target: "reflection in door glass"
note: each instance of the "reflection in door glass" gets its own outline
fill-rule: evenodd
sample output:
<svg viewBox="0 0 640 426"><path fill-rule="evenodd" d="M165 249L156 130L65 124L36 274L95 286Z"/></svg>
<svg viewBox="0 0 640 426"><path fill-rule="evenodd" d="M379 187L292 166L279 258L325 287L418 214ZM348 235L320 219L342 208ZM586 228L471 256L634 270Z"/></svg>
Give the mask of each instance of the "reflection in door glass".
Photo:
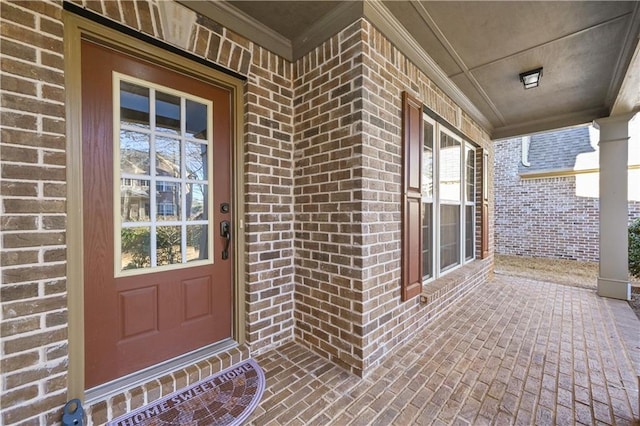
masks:
<svg viewBox="0 0 640 426"><path fill-rule="evenodd" d="M166 132L174 134L180 134L181 130L181 121L180 98L163 92L156 92L156 130L160 132Z"/></svg>
<svg viewBox="0 0 640 426"><path fill-rule="evenodd" d="M209 169L212 161L209 145L212 105L208 101L167 89L159 90L154 87L144 87L144 83L120 81L120 106L115 111L119 137L114 172L120 185L114 197L116 213L119 209L116 239L121 241L116 258L117 271L145 269L211 259L213 241L206 234L212 227L210 214L212 201Z"/></svg>
<svg viewBox="0 0 640 426"><path fill-rule="evenodd" d="M150 254L150 227L134 227L132 228L123 228L121 231L121 266L122 270L146 268L150 266L151 259Z"/></svg>
<svg viewBox="0 0 640 426"><path fill-rule="evenodd" d="M124 222L148 222L150 219L150 207L149 180L126 178L122 178L120 187L121 199L120 205L121 209L121 220Z"/></svg>
<svg viewBox="0 0 640 426"><path fill-rule="evenodd" d="M157 221L175 221L180 220L180 207L181 203L180 190L180 184L176 182L157 181L156 186Z"/></svg>
<svg viewBox="0 0 640 426"><path fill-rule="evenodd" d="M174 139L163 137L157 137L155 146L156 150L156 175L159 176L180 177L180 142L178 139Z"/></svg>
<svg viewBox="0 0 640 426"><path fill-rule="evenodd" d="M150 127L149 116L149 89L125 81L121 81L120 86L120 119L123 124L134 126L147 129Z"/></svg>
<svg viewBox="0 0 640 426"><path fill-rule="evenodd" d="M207 167L207 145L199 143L190 142L186 142L186 149L185 153L186 157L186 171L188 179L197 180L208 180Z"/></svg>
<svg viewBox="0 0 640 426"><path fill-rule="evenodd" d="M181 226L159 226L156 231L157 261L158 266L182 263L182 248L181 246L182 238Z"/></svg>
<svg viewBox="0 0 640 426"><path fill-rule="evenodd" d="M207 106L201 103L189 100L186 100L186 130L187 136L204 140L207 138Z"/></svg>
<svg viewBox="0 0 640 426"><path fill-rule="evenodd" d="M198 260L207 259L208 235L206 225L197 225L195 226L187 226L187 262Z"/></svg>
<svg viewBox="0 0 640 426"><path fill-rule="evenodd" d="M201 220L208 220L208 185L202 184L195 184L189 182L186 186L187 190L186 197L186 209L185 216L188 221Z"/></svg>
<svg viewBox="0 0 640 426"><path fill-rule="evenodd" d="M120 165L122 173L135 174L149 174L150 144L149 135L137 132L125 130L121 130L120 135Z"/></svg>

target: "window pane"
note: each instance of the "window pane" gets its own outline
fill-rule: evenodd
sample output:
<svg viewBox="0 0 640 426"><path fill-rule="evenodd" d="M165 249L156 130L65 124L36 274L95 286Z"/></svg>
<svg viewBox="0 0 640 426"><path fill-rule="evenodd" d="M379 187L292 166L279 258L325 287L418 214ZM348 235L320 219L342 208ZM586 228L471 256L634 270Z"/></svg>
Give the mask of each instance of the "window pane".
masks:
<svg viewBox="0 0 640 426"><path fill-rule="evenodd" d="M433 203L423 203L423 207L424 213L422 226L423 234L423 249L422 253L423 267L423 280L433 277Z"/></svg>
<svg viewBox="0 0 640 426"><path fill-rule="evenodd" d="M450 267L460 263L460 206L456 205L440 205L440 211L441 215L440 220L440 269L443 271Z"/></svg>
<svg viewBox="0 0 640 426"><path fill-rule="evenodd" d="M161 137L157 137L155 142L156 154L156 175L159 176L180 177L180 144L179 140Z"/></svg>
<svg viewBox="0 0 640 426"><path fill-rule="evenodd" d="M207 207L208 203L208 185L187 183L186 188L186 210L185 215L187 220L208 220L208 215Z"/></svg>
<svg viewBox="0 0 640 426"><path fill-rule="evenodd" d="M465 177L466 185L466 202L474 202L475 198L475 151L470 148L469 146L465 146L465 163L466 165L465 169L466 173Z"/></svg>
<svg viewBox="0 0 640 426"><path fill-rule="evenodd" d="M440 200L460 201L461 165L461 146L460 142L445 133L441 133L439 166L439 178Z"/></svg>
<svg viewBox="0 0 640 426"><path fill-rule="evenodd" d="M149 118L149 89L127 82L121 81L120 86L120 119L122 124L134 126L147 129L150 127Z"/></svg>
<svg viewBox="0 0 640 426"><path fill-rule="evenodd" d="M172 133L173 134L181 134L181 121L180 98L169 94L157 91L156 94L156 131Z"/></svg>
<svg viewBox="0 0 640 426"><path fill-rule="evenodd" d="M149 135L132 131L120 130L120 173L149 175L150 171L150 142Z"/></svg>
<svg viewBox="0 0 640 426"><path fill-rule="evenodd" d="M186 175L187 179L200 180L208 180L207 165L207 145L198 143L186 142Z"/></svg>
<svg viewBox="0 0 640 426"><path fill-rule="evenodd" d="M135 228L125 228L121 229L121 270L146 268L150 266L150 227L137 227Z"/></svg>
<svg viewBox="0 0 640 426"><path fill-rule="evenodd" d="M187 226L187 262L197 260L207 259L208 240L207 225L197 225L195 226Z"/></svg>
<svg viewBox="0 0 640 426"><path fill-rule="evenodd" d="M157 221L163 221L172 220L170 221L180 220L180 207L181 203L180 192L180 184L176 182L171 182L159 181L156 185L156 194L157 216Z"/></svg>
<svg viewBox="0 0 640 426"><path fill-rule="evenodd" d="M129 179L121 179L121 218L122 222L146 222L150 221L150 205L149 184L149 180Z"/></svg>
<svg viewBox="0 0 640 426"><path fill-rule="evenodd" d="M186 100L186 128L187 136L205 140L207 139L207 106L203 104L189 100Z"/></svg>
<svg viewBox="0 0 640 426"><path fill-rule="evenodd" d="M429 199L433 198L433 125L426 121L424 121L424 140L423 147L422 170L422 190L423 198L427 198Z"/></svg>
<svg viewBox="0 0 640 426"><path fill-rule="evenodd" d="M120 209L119 226L115 227L116 239L122 239L122 243L114 257L117 269L146 269L211 259L210 240L206 232L211 229L209 213L210 172L210 154L207 137L211 134L208 128L211 114L211 104L193 99L190 95L173 94L168 90L145 87L140 83L118 82L121 91L116 94L120 102L113 102L120 138L119 161L114 162L114 174L121 182L115 186L117 201L116 211Z"/></svg>
<svg viewBox="0 0 640 426"><path fill-rule="evenodd" d="M157 228L156 238L157 252L157 266L182 263L182 254L181 241L182 234L180 226L161 226Z"/></svg>
<svg viewBox="0 0 640 426"><path fill-rule="evenodd" d="M465 259L468 260L472 259L474 256L475 237L474 232L474 228L475 216L474 214L475 210L474 206L466 206L465 209Z"/></svg>

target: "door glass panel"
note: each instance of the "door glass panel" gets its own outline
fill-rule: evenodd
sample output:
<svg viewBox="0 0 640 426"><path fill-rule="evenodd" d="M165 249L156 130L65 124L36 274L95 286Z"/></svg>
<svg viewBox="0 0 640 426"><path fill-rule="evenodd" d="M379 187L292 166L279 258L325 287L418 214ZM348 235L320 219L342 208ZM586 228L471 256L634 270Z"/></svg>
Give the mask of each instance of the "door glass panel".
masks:
<svg viewBox="0 0 640 426"><path fill-rule="evenodd" d="M180 226L158 226L156 236L157 262L158 266L182 263L182 234Z"/></svg>
<svg viewBox="0 0 640 426"><path fill-rule="evenodd" d="M125 228L121 229L121 266L122 270L138 269L150 267L150 227L134 227L132 228Z"/></svg>
<svg viewBox="0 0 640 426"><path fill-rule="evenodd" d="M205 140L207 139L207 106L203 104L190 100L186 100L186 133L188 137L190 137Z"/></svg>
<svg viewBox="0 0 640 426"><path fill-rule="evenodd" d="M187 262L205 259L207 258L208 239L207 226L205 225L197 225L193 226L187 226Z"/></svg>
<svg viewBox="0 0 640 426"><path fill-rule="evenodd" d="M120 135L120 165L122 173L149 175L150 143L150 139L148 134L127 130L121 130Z"/></svg>
<svg viewBox="0 0 640 426"><path fill-rule="evenodd" d="M181 117L180 98L163 92L157 91L156 94L156 130L159 132L165 132L173 134L180 134L181 130Z"/></svg>
<svg viewBox="0 0 640 426"><path fill-rule="evenodd" d="M199 180L208 180L207 165L207 145L199 143L186 142L186 171L188 179Z"/></svg>
<svg viewBox="0 0 640 426"><path fill-rule="evenodd" d="M125 81L121 81L120 86L120 117L122 124L145 129L150 127L149 107L150 103L149 98L149 89L145 87L139 86Z"/></svg>
<svg viewBox="0 0 640 426"><path fill-rule="evenodd" d="M186 207L185 216L188 221L201 220L208 220L208 211L207 207L208 203L208 185L200 184L187 183L186 188Z"/></svg>
<svg viewBox="0 0 640 426"><path fill-rule="evenodd" d="M175 221L180 220L180 207L181 203L180 190L180 183L174 182L158 181L156 187L157 221Z"/></svg>
<svg viewBox="0 0 640 426"><path fill-rule="evenodd" d="M180 140L163 137L157 137L155 146L156 154L156 176L180 177Z"/></svg>
<svg viewBox="0 0 640 426"><path fill-rule="evenodd" d="M120 192L121 194L121 201L120 206L122 222L148 222L150 219L150 206L149 181L145 180L128 178L121 178Z"/></svg>
<svg viewBox="0 0 640 426"><path fill-rule="evenodd" d="M126 271L139 270L182 264L195 264L199 261L212 262L212 242L206 232L212 228L209 217L212 184L209 169L212 162L210 146L211 129L207 128L213 108L210 102L193 96L141 82L128 82L122 76L115 87L120 87L119 104L114 111L119 128L113 133L120 136L116 141L116 155L120 157L114 164L119 189L114 198L117 215L116 238L116 274Z"/></svg>

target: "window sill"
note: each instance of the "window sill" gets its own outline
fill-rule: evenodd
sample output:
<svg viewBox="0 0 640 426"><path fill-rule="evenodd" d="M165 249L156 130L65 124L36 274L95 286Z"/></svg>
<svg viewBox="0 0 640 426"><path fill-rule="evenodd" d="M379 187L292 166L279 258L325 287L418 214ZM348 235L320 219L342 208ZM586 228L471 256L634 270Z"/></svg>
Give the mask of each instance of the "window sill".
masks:
<svg viewBox="0 0 640 426"><path fill-rule="evenodd" d="M476 259L448 273L444 276L428 283L424 285L420 297L421 304L429 304L443 297L453 291L464 283L473 278L477 278L486 269L488 264L486 260Z"/></svg>

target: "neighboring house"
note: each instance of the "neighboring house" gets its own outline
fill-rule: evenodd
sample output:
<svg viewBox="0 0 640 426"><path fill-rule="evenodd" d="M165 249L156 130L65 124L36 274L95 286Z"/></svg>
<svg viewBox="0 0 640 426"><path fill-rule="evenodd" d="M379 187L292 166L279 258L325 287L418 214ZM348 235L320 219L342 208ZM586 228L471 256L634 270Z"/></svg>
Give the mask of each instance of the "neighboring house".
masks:
<svg viewBox="0 0 640 426"><path fill-rule="evenodd" d="M495 207L495 249L497 254L554 258L584 261L599 261L599 200L598 196L599 176L599 152L597 130L590 126L583 126L523 137L496 141L494 162ZM632 136L629 146L629 222L640 216L640 139ZM633 120L632 128L638 129L638 120Z"/></svg>

